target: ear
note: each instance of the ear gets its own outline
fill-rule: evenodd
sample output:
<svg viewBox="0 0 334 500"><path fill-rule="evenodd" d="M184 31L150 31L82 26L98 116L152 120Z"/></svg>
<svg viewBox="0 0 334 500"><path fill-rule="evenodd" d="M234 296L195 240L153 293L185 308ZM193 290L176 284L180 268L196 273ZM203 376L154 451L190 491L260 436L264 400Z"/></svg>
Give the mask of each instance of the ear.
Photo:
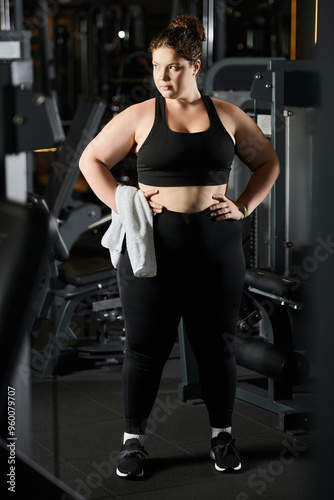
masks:
<svg viewBox="0 0 334 500"><path fill-rule="evenodd" d="M197 75L200 69L201 65L201 60L199 59L197 60L196 60L193 67L194 67L194 72L195 76Z"/></svg>

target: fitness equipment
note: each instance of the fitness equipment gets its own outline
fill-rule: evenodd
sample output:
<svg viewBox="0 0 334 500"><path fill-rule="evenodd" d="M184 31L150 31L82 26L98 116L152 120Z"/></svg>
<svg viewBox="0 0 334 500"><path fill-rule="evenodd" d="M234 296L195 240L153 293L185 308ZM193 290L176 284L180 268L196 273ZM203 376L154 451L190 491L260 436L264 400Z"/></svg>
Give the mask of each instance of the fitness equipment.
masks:
<svg viewBox="0 0 334 500"><path fill-rule="evenodd" d="M101 207L95 203L85 203L73 198L74 186L79 176L78 161L85 147L93 138L97 132L106 109L105 101L87 97L80 100L66 137L50 169L49 181L43 198L31 193L29 198L29 202L50 213L59 230L53 241L53 248L39 292L35 319L30 329L33 346L31 364L37 377L51 377L59 360L64 342L69 342L73 345L76 336L69 325L74 311L81 301L90 300L93 312L99 297L103 297L104 312L96 310L95 314L101 323L105 339L106 331L105 326L107 320L111 321L116 307L115 300L112 307L105 299L106 294L114 293L115 286L112 269L109 260L100 258L90 259L79 262L68 261L62 267L61 264L68 260L71 249L78 238L88 227L101 219ZM42 320L49 320L52 326L48 340L40 353L34 347L41 334ZM44 16L47 9L46 2L42 2ZM52 81L52 76L46 75L44 79L48 82ZM49 55L44 62L44 66L48 68ZM43 39L50 40L45 32ZM62 252L57 251L57 247L63 248ZM95 303L91 296L95 295ZM74 367L76 361L72 359Z"/></svg>
<svg viewBox="0 0 334 500"><path fill-rule="evenodd" d="M75 261L66 257L52 254L46 270L45 278L40 291L35 321L30 330L33 343L32 356L32 366L37 377L53 377L57 365L57 371L66 369L66 358L73 368L80 366L77 361L96 364L120 362L123 356L124 346L123 329L118 326L122 324L120 302L117 292L115 273L109 259L101 257ZM100 59L100 51L96 52L95 40L99 38L105 50L109 47L108 43L110 36L114 36L115 29L120 30L123 14L119 6L111 7L106 4L97 4L92 2L87 16L86 3L71 18L71 25L80 25L83 36L81 43L82 54L83 88L86 98L81 99L65 141L61 148L56 160L51 167L51 172L47 188L44 195L45 201L34 194L30 194L30 202L50 211L53 217L59 224L58 240L53 241L54 245L64 245L69 254L74 244L86 229L94 227L101 222L101 207L94 203L83 203L72 198L73 188L79 174L78 161L84 148L93 137L107 108L107 102L88 97L100 93L97 85L99 81L97 66ZM124 27L134 35L135 43L141 48L140 36L142 19L140 9L130 7L126 12ZM52 329L41 352L36 348L43 336L42 326L45 319L51 323ZM77 328L83 334L79 340L70 324L74 314L83 320ZM96 339L89 338L88 325L95 320L99 326L96 330ZM134 60L148 55L141 52L135 52L126 61L125 67L129 67ZM52 75L46 75L45 80L50 83ZM46 8L45 2L41 2L45 16ZM125 44L129 49L130 43L127 38ZM102 58L109 55L103 51ZM44 60L46 66L50 56ZM43 38L49 39L43 31ZM112 322L112 329L106 326ZM69 347L64 349L64 343Z"/></svg>
<svg viewBox="0 0 334 500"><path fill-rule="evenodd" d="M42 320L48 320L52 325L47 341L40 351L33 348L31 364L36 376L40 378L53 377L58 362L62 361L62 370L66 369L65 355L74 370L78 365L78 358L90 362L105 363L108 357L112 363L118 362L123 355L124 347L123 331L107 330L107 323L120 321L121 307L118 295L115 272L108 258L98 257L81 260L68 259L70 251L80 235L90 226L101 219L101 208L97 205L73 200L72 195L74 186L79 174L78 161L83 149L96 133L105 109L105 103L95 99L85 99L81 102L58 159L54 162L45 196L45 200L35 194L30 194L30 202L50 211L55 220L60 221L58 235L53 241L53 246L64 245L68 253L62 255L51 253L44 280L40 292L38 301L39 306L34 323L30 329L34 347L37 339L42 337ZM96 338L90 340L84 331L79 340L71 322L76 309L80 306L80 316L91 315L100 325ZM109 341L111 336L117 336L117 343ZM64 344L69 346L64 351ZM84 322L83 330L87 322Z"/></svg>
<svg viewBox="0 0 334 500"><path fill-rule="evenodd" d="M67 356L73 370L80 368L79 357L89 361L96 360L100 361L113 356L113 364L118 355L122 357L124 348L122 338L116 346L105 343L107 331L104 325L108 322L117 320L120 315L118 311L121 307L119 299L115 273L108 259L100 257L76 261L69 260L63 264L68 256L68 250L59 229L52 241L53 252L51 252L37 302L39 308L36 313L31 330L31 336L34 340L31 356L31 367L36 378L48 378L54 375L62 353ZM80 326L73 324L73 317L76 307L88 300L87 307L102 325L101 344L84 337L79 342L77 335ZM47 320L51 324L47 342L38 350L34 348L38 337L43 338L42 320ZM47 211L47 206L43 198L31 193L29 202ZM65 253L54 253L57 247L64 248ZM67 370L63 360L61 370ZM66 345L68 349L63 352Z"/></svg>
<svg viewBox="0 0 334 500"><path fill-rule="evenodd" d="M32 149L38 147L52 147L58 145L63 139L64 135L54 96L32 90L33 84L33 67L29 49L30 43L30 32L22 30L22 20L18 14L15 18L15 30L8 29L0 31L0 37L1 69L0 73L1 103L0 133L2 138L0 142L0 194L1 200L25 206L28 186L32 185L33 170ZM30 454L30 444L27 438L30 421L29 416L30 404L26 386L29 376L21 376L29 365L29 355L30 349L28 336L24 335L22 341L18 365L22 367L22 373L14 369L11 384L16 387L19 395L16 403L19 415L25 414L26 418L17 421L18 427L23 436L19 444L21 451ZM11 15L8 2L1 11L10 25ZM7 241L8 237L14 233L14 223L10 232L4 230L3 234ZM22 276L29 275L29 271L21 268ZM12 286L19 287L21 282L14 281ZM38 125L42 125L42 129L39 133ZM6 223L5 214L2 223ZM13 335L17 334L14 329ZM11 332L9 328L7 335Z"/></svg>
<svg viewBox="0 0 334 500"><path fill-rule="evenodd" d="M94 138L104 114L106 107L106 103L98 99L80 98L78 109L74 116L65 140L55 160L50 167L50 174L48 184L44 194L45 201L50 211L54 217L60 221L60 232L69 251L78 237L87 227L100 219L102 212L100 207L95 203L84 203L79 200L73 200L73 194L74 186L79 176L78 161L85 147Z"/></svg>
<svg viewBox="0 0 334 500"><path fill-rule="evenodd" d="M236 345L236 356L238 364L264 376L264 378L256 376L239 378L237 388L237 397L278 414L278 429L293 431L297 429L309 430L312 425L312 411L297 402L293 397L294 390L297 386L301 386L309 377L310 367L307 357L300 352L294 350L293 313L301 315L304 308L302 300L303 291L298 280L287 278L254 268L246 270L244 298L248 306L241 310L241 317L239 321ZM247 310L246 324L242 317ZM261 318L264 324L260 324Z"/></svg>
<svg viewBox="0 0 334 500"><path fill-rule="evenodd" d="M14 30L10 30L11 13L9 2L0 2L1 27L6 29L0 32L0 62L1 110L0 132L2 136L0 155L1 188L0 215L1 251L0 256L2 275L0 290L0 343L2 350L0 401L2 413L0 448L1 463L7 467L8 474L1 484L2 496L7 498L10 491L22 499L27 493L36 498L40 497L41 491L50 498L59 500L65 496L69 499L79 498L71 489L36 465L30 457L30 393L29 346L27 327L34 315L34 298L50 248L50 241L54 227L48 214L26 205L28 187L31 183L32 169L32 149L38 147L55 147L63 138L63 132L53 96L32 91L32 62L29 55L30 33L22 30L22 2L15 1ZM8 415L9 388L15 399L15 415L14 438L9 429L9 420L4 421L4 415ZM4 25L2 15L6 21Z"/></svg>
<svg viewBox="0 0 334 500"><path fill-rule="evenodd" d="M34 299L50 250L50 240L54 233L55 227L47 213L32 207L8 201L0 200L0 219L1 243L0 262L2 273L0 291L0 347L3 354L0 366L1 384L0 392L1 398L1 416L0 459L3 471L7 471L6 481L1 481L2 498L8 498L8 488L14 484L14 496L25 499L27 492L34 498L40 498L41 493L52 500L71 499L84 499L69 487L40 467L31 459L29 445L30 430L26 427L30 422L30 392L27 388L30 382L29 372L24 354L27 337L27 325L32 320L34 312ZM8 414L8 387L13 387L15 403L14 440L8 434L8 421L4 421L4 416ZM10 464L15 468L15 475L10 475ZM20 423L23 418L25 422L24 428ZM24 384L18 383L20 378ZM20 314L17 313L19 306Z"/></svg>
<svg viewBox="0 0 334 500"><path fill-rule="evenodd" d="M272 268L275 273L286 276L296 274L296 266L307 255L307 251L311 246L311 226L307 221L311 220L312 204L309 197L304 194L312 192L312 169L315 162L313 155L313 144L315 132L314 119L315 108L318 104L318 79L316 73L314 61L295 61L273 60L268 63L267 71L256 73L251 90L250 95L260 107L264 104L270 106L270 139L281 163L281 171L272 193L272 204L269 221L270 228L268 238L269 255L267 265L259 264L259 267Z"/></svg>

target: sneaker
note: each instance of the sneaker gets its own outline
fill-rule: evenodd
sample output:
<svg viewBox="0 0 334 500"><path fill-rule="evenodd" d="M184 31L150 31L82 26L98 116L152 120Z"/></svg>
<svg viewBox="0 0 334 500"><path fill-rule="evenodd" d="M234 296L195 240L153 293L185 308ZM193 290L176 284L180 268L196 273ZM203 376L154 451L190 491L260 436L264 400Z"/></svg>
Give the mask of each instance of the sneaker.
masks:
<svg viewBox="0 0 334 500"><path fill-rule="evenodd" d="M121 477L142 477L144 473L143 466L144 455L148 455L145 449L140 444L139 440L135 438L126 440L126 441L121 448L121 452L117 459L117 463L116 474Z"/></svg>
<svg viewBox="0 0 334 500"><path fill-rule="evenodd" d="M235 441L232 437L230 433L226 432L220 432L217 437L211 439L211 450L210 455L215 461L215 469L220 471L241 470L241 461L240 456L234 445Z"/></svg>

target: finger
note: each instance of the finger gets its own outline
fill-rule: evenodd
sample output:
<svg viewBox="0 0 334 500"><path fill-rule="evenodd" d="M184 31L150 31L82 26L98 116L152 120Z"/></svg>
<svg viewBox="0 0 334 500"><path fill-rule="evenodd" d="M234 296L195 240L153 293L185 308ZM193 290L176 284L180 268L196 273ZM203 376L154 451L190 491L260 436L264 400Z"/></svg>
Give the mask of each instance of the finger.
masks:
<svg viewBox="0 0 334 500"><path fill-rule="evenodd" d="M213 217L219 217L224 216L226 219L226 217L230 212L229 208L218 208L220 209L212 210L210 214Z"/></svg>
<svg viewBox="0 0 334 500"><path fill-rule="evenodd" d="M152 202L150 202L150 205L151 209L157 210L161 211L163 208L163 206Z"/></svg>
<svg viewBox="0 0 334 500"><path fill-rule="evenodd" d="M155 214L156 213L162 213L164 206L151 201L148 201L150 207L152 212Z"/></svg>
<svg viewBox="0 0 334 500"><path fill-rule="evenodd" d="M210 207L209 205L209 210L211 211L218 210L221 206L219 201L217 199L217 202L213 204Z"/></svg>
<svg viewBox="0 0 334 500"><path fill-rule="evenodd" d="M159 208L151 207L151 212L152 210L153 215L161 214L163 210L163 208Z"/></svg>
<svg viewBox="0 0 334 500"><path fill-rule="evenodd" d="M234 218L233 217L231 212L227 212L229 213L219 215L216 217L214 217L214 220L217 221L221 221L226 220Z"/></svg>
<svg viewBox="0 0 334 500"><path fill-rule="evenodd" d="M157 189L154 189L144 192L145 197L148 198L158 193L160 191Z"/></svg>
<svg viewBox="0 0 334 500"><path fill-rule="evenodd" d="M222 194L216 193L218 194L213 194L212 197L214 199L216 199L220 201L228 201L228 198L223 194Z"/></svg>
<svg viewBox="0 0 334 500"><path fill-rule="evenodd" d="M210 206L209 208L211 211L226 210L230 210L230 204L226 202L222 201L220 201Z"/></svg>

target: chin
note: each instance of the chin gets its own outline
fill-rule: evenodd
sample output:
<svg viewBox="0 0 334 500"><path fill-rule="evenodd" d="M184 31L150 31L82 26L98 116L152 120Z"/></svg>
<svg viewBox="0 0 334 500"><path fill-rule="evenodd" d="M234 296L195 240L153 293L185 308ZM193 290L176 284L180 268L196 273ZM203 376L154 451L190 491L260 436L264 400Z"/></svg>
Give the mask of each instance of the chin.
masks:
<svg viewBox="0 0 334 500"><path fill-rule="evenodd" d="M169 97L170 95L174 95L175 93L174 89L170 88L168 89L164 89L160 88L158 89L162 95L165 95Z"/></svg>

